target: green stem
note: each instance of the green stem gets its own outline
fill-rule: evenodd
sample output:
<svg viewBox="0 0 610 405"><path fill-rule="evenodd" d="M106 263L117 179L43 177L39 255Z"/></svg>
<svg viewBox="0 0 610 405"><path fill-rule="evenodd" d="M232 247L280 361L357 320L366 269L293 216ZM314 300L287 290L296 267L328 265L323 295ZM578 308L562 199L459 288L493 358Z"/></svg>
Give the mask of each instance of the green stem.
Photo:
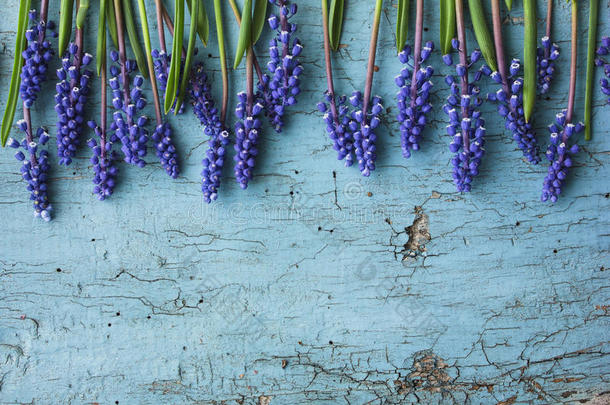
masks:
<svg viewBox="0 0 610 405"><path fill-rule="evenodd" d="M89 7L89 0L80 0L80 2L77 13L76 21L76 25L78 29L82 29L85 22L86 15Z"/></svg>
<svg viewBox="0 0 610 405"><path fill-rule="evenodd" d="M25 47L25 32L27 28L28 16L31 0L21 0L20 3L16 41L15 47L13 67L7 102L2 121L1 132L1 143L3 147L5 146L14 118L19 95L20 79L20 73L22 69L24 61L22 54Z"/></svg>
<svg viewBox="0 0 610 405"><path fill-rule="evenodd" d="M598 14L599 0L590 0L589 22L588 35L587 63L585 97L585 109L584 113L585 127L585 140L591 140L592 128L592 113L593 85L595 78L595 65L594 65L596 41L597 36Z"/></svg>
<svg viewBox="0 0 610 405"><path fill-rule="evenodd" d="M568 100L568 104L566 116L566 123L571 123L573 117L575 98L577 71L577 50L578 34L577 30L578 26L578 9L577 0L572 0L572 4L571 11L572 9L571 28L571 54L570 77Z"/></svg>
<svg viewBox="0 0 610 405"><path fill-rule="evenodd" d="M148 71L146 67L144 52L142 50L137 33L131 0L122 0L125 24L126 26L130 44L136 60L137 65L141 75L145 78L148 78Z"/></svg>
<svg viewBox="0 0 610 405"><path fill-rule="evenodd" d="M225 45L223 21L222 20L222 9L221 0L214 0L214 5L215 19L217 31L219 54L222 76L223 89L221 113L220 119L223 125L225 124L228 101L228 70L227 66Z"/></svg>
<svg viewBox="0 0 610 405"><path fill-rule="evenodd" d="M536 0L523 0L524 14L524 25L525 29L524 42L524 77L523 92L524 114L526 122L529 122L534 110L537 84L537 78L536 55L537 50L536 45L537 38L536 15Z"/></svg>
<svg viewBox="0 0 610 405"><path fill-rule="evenodd" d="M60 22L59 26L58 47L58 53L60 57L64 54L71 36L72 26L73 12L74 0L61 0Z"/></svg>
<svg viewBox="0 0 610 405"><path fill-rule="evenodd" d="M176 104L174 108L174 114L177 114L183 103L190 74L190 70L196 42L197 34L198 19L194 16L198 15L200 4L200 0L190 0L191 2L192 17L190 23L189 39L186 58L183 68L181 84L179 90Z"/></svg>
<svg viewBox="0 0 610 405"><path fill-rule="evenodd" d="M155 111L157 126L162 124L163 120L158 92L156 76L154 70L152 55L152 50L145 3L144 0L138 0L139 12L140 20L146 53L146 57L152 89Z"/></svg>

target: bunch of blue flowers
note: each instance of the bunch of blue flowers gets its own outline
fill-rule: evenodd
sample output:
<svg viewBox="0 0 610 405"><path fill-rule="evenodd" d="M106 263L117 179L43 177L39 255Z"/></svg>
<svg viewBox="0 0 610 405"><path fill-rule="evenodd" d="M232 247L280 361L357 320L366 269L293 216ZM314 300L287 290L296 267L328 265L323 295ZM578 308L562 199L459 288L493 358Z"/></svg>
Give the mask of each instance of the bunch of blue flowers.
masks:
<svg viewBox="0 0 610 405"><path fill-rule="evenodd" d="M408 45L399 53L398 57L402 64L406 65L395 79L395 83L400 89L397 95L397 101L398 113L397 118L400 124L402 153L405 158L409 158L412 151L419 150L423 131L427 122L426 114L432 109L432 105L429 101L430 91L433 86L431 78L435 70L430 66L420 67L429 57L434 48L434 43L429 40L421 50L420 55L411 56L412 63L409 63L411 49Z"/></svg>
<svg viewBox="0 0 610 405"><path fill-rule="evenodd" d="M269 51L270 59L267 66L270 76L265 74L264 85L269 94L266 111L272 126L277 133L281 132L284 125L285 108L297 103L297 97L300 93L300 82L299 78L304 70L299 60L303 47L298 37L296 37L297 24L291 23L290 19L297 13L297 4L290 4L285 0L268 0L279 8L279 15L272 14L268 21L270 28L276 31L276 37L270 41Z"/></svg>

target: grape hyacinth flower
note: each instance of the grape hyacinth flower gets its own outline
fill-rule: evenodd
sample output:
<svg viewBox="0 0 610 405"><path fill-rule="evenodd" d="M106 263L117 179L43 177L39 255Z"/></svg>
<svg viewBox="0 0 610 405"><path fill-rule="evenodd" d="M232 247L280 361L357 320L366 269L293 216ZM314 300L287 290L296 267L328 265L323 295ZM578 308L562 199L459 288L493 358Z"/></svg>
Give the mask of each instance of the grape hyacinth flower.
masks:
<svg viewBox="0 0 610 405"><path fill-rule="evenodd" d="M510 130L513 138L523 153L530 163L536 164L540 162L539 153L539 149L532 123L525 120L523 104L523 78L517 76L521 68L520 60L513 59L510 68L510 73L507 78L509 91L507 92L504 88L500 88L497 92L488 95L488 99L499 103L498 108L498 112L505 120L505 125L506 129ZM493 78L500 76L492 74Z"/></svg>
<svg viewBox="0 0 610 405"><path fill-rule="evenodd" d="M601 90L604 95L608 96L607 103L610 104L610 62L603 57L610 55L610 37L602 37L601 44L596 53L598 55L595 61L596 66L603 68L604 72L605 78L600 79L600 84Z"/></svg>
<svg viewBox="0 0 610 405"><path fill-rule="evenodd" d="M253 171L258 153L257 145L261 126L260 115L263 111L264 106L259 97L254 97L243 92L238 94L238 104L236 110L236 115L238 119L235 125L235 129L236 139L234 147L236 154L234 158L236 163L234 169L236 179L242 189L246 189L249 181L253 178Z"/></svg>
<svg viewBox="0 0 610 405"><path fill-rule="evenodd" d="M300 93L300 82L299 77L304 70L299 61L299 56L302 51L303 47L300 41L296 36L297 25L289 21L298 12L296 3L289 4L286 0L269 0L269 2L280 8L279 16L274 14L268 19L269 26L276 31L276 37L271 40L269 49L270 59L267 67L271 75L264 75L264 83L270 94L270 103L266 107L267 114L272 125L276 132L280 133L284 125L285 108L298 103L296 98Z"/></svg>
<svg viewBox="0 0 610 405"><path fill-rule="evenodd" d="M114 133L108 134L99 126L93 121L89 121L88 126L93 129L95 134L100 140L92 138L88 140L87 145L92 149L93 155L90 160L93 166L94 174L93 183L95 184L93 192L101 202L112 195L116 182L116 177L118 173L118 167L116 163L119 159L118 154L113 149L113 145L118 139Z"/></svg>
<svg viewBox="0 0 610 405"><path fill-rule="evenodd" d="M521 71L521 62L517 59L513 59L507 72L507 66L505 58L502 33L501 29L500 0L492 0L492 16L494 40L498 71L491 74L492 79L501 87L494 93L488 94L488 99L498 103L498 111L505 121L505 128L510 131L514 140L530 163L536 164L540 162L539 149L533 126L525 117L524 98L524 79L518 76Z"/></svg>
<svg viewBox="0 0 610 405"><path fill-rule="evenodd" d="M145 115L138 116L147 103L141 88L144 81L142 76L136 75L133 80L133 87L130 91L129 74L136 70L136 62L132 60L119 61L119 52L111 51L110 56L112 61L120 65L121 69L115 65L111 66L110 71L111 77L109 84L112 91L113 105L116 110L113 115L114 122L110 126L122 143L121 150L127 163L141 167L145 167L146 163L142 158L147 154L148 131L145 127L148 121Z"/></svg>
<svg viewBox="0 0 610 405"><path fill-rule="evenodd" d="M479 109L483 101L480 95L480 88L469 81L469 70L476 62L480 60L482 55L480 51L475 50L468 59L466 54L465 33L462 10L457 10L458 17L457 22L458 39L452 39L452 47L459 52L460 62L456 66L456 75L447 75L445 81L450 87L451 93L443 107L443 111L449 116L449 123L447 133L454 138L449 147L450 151L456 154L451 161L453 168L453 180L459 192L470 192L473 178L479 173L479 168L482 158L485 153L485 123ZM474 82L480 80L483 75L490 75L491 69L483 64L474 74ZM452 64L451 59L447 58L445 63Z"/></svg>
<svg viewBox="0 0 610 405"><path fill-rule="evenodd" d="M55 109L58 117L57 126L57 152L60 164L69 165L72 161L80 142L80 136L82 132L84 120L83 114L89 91L90 82L94 72L86 68L91 63L93 56L82 51L82 30L77 29L77 42L69 45L68 50L62 59L62 66L57 71L57 76L60 81L56 86Z"/></svg>
<svg viewBox="0 0 610 405"><path fill-rule="evenodd" d="M551 124L548 128L550 133L550 142L546 154L547 158L551 163L544 181L541 199L543 202L547 201L556 202L561 192L563 183L567 176L567 171L572 165L572 156L580 151L578 145L574 142L570 147L568 144L572 136L584 130L584 125L581 123L574 124L567 121L566 117L567 111L566 110L556 115L555 123Z"/></svg>
<svg viewBox="0 0 610 405"><path fill-rule="evenodd" d="M561 192L568 173L568 169L573 165L572 158L579 150L578 145L572 140L574 135L579 133L584 130L584 124L580 123L574 124L573 119L577 73L578 9L577 2L572 0L571 7L572 21L571 28L571 56L570 77L567 109L557 115L554 123L549 126L550 138L550 142L546 154L547 158L551 163L543 183L541 199L543 202L547 201L556 202Z"/></svg>
<svg viewBox="0 0 610 405"><path fill-rule="evenodd" d="M161 121L156 127L151 137L156 150L156 155L159 159L162 167L164 168L166 172L171 178L176 179L180 173L178 162L177 151L172 138L173 131L170 125L167 121Z"/></svg>
<svg viewBox="0 0 610 405"><path fill-rule="evenodd" d="M353 133L356 158L362 175L366 177L370 176L370 173L375 170L376 152L376 143L377 137L374 130L380 125L380 116L384 109L381 96L373 96L371 104L371 109L367 108L365 101L367 96L362 97L362 93L355 91L350 98L350 102L354 108L352 115L352 119L358 124L357 128Z"/></svg>
<svg viewBox="0 0 610 405"><path fill-rule="evenodd" d="M556 70L555 61L559 58L560 52L559 46L555 43L551 43L551 33L553 4L553 0L547 0L546 30L544 35L541 39L541 46L537 48L537 54L536 61L538 81L537 87L540 94L544 94L548 92Z"/></svg>
<svg viewBox="0 0 610 405"><path fill-rule="evenodd" d="M354 139L353 134L357 128L357 124L351 117L351 111L347 104L347 96L340 96L337 101L327 90L325 96L326 102L322 102L318 103L318 110L324 114L323 118L326 125L326 130L330 138L333 142L333 147L337 152L338 160L345 160L345 166L348 167L353 164L354 156Z"/></svg>
<svg viewBox="0 0 610 405"><path fill-rule="evenodd" d="M35 216L50 222L52 206L49 202L47 182L49 169L48 151L41 148L46 145L49 139L49 135L45 129L39 128L35 136L32 135L28 124L28 116L25 120L21 120L17 123L20 130L25 133L25 138L20 142L10 138L7 143L11 147L15 149L20 149L16 152L15 158L22 163L21 171L22 177L27 183L27 189L30 193L30 199L33 203Z"/></svg>
<svg viewBox="0 0 610 405"><path fill-rule="evenodd" d="M556 44L551 42L549 36L544 36L541 40L541 47L538 47L536 60L538 75L538 90L540 94L544 94L548 92L556 70L555 61L559 58L560 52L559 46Z"/></svg>
<svg viewBox="0 0 610 405"><path fill-rule="evenodd" d="M41 85L47 78L48 64L55 53L46 37L47 28L49 29L52 37L56 37L55 26L53 21L47 22L47 13L48 3L42 5L40 20L36 23L37 13L34 9L29 12L29 19L34 25L26 31L25 35L27 43L26 47L22 54L24 62L21 72L21 82L19 92L26 108L31 108L38 95L41 90Z"/></svg>
<svg viewBox="0 0 610 405"><path fill-rule="evenodd" d="M220 185L221 176L225 158L226 148L229 142L229 131L224 127L219 109L215 107L214 101L211 94L211 88L209 81L202 64L198 64L193 70L191 76L190 95L194 113L199 119L201 124L204 128L204 132L209 138L206 156L202 161L203 168L201 173L202 177L202 189L204 201L208 203L216 200L218 196L218 189Z"/></svg>
<svg viewBox="0 0 610 405"><path fill-rule="evenodd" d="M418 51L417 40L414 55L420 55L412 59L413 63L409 64L410 47L406 46L399 54L399 59L405 66L394 80L399 89L397 100L398 113L397 118L400 124L402 153L405 158L409 158L412 151L419 150L423 132L427 122L426 115L433 108L429 100L430 91L434 84L430 80L435 70L430 66L420 67L428 58L434 49L434 44L429 40L421 50L421 36Z"/></svg>
<svg viewBox="0 0 610 405"><path fill-rule="evenodd" d="M168 54L163 51L159 51L155 48L152 52L152 56L154 60L154 70L158 85L160 91L164 94L167 86L171 57L171 54ZM183 114L184 112L185 106L183 103L176 114ZM175 102L170 111L174 112ZM182 77L182 73L180 77Z"/></svg>

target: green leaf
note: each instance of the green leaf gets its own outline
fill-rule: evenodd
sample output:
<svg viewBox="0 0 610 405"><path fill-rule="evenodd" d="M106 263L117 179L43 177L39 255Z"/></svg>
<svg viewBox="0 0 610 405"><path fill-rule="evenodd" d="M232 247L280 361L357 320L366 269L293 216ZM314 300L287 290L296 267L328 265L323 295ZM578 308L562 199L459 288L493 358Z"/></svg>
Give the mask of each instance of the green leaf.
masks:
<svg viewBox="0 0 610 405"><path fill-rule="evenodd" d="M76 25L78 29L82 29L85 22L86 15L89 7L89 0L80 0L79 7L77 12L76 21Z"/></svg>
<svg viewBox="0 0 610 405"><path fill-rule="evenodd" d="M14 118L16 107L18 102L20 82L20 75L24 61L22 54L25 47L25 32L27 28L28 18L28 13L30 9L31 0L21 0L18 17L18 24L13 66L7 102L2 121L0 140L3 147L4 147L8 138Z"/></svg>
<svg viewBox="0 0 610 405"><path fill-rule="evenodd" d="M343 21L344 9L344 0L332 0L331 2L329 14L329 27L330 43L332 51L337 51L339 47L341 38Z"/></svg>
<svg viewBox="0 0 610 405"><path fill-rule="evenodd" d="M98 22L97 42L96 51L96 68L98 76L100 75L102 65L105 63L106 57L106 12L107 8L106 4L107 0L100 0L100 10Z"/></svg>
<svg viewBox="0 0 610 405"><path fill-rule="evenodd" d="M148 72L145 57L138 37L131 0L122 0L125 24L132 50L135 56L136 62L141 75L145 78L148 78Z"/></svg>
<svg viewBox="0 0 610 405"><path fill-rule="evenodd" d="M164 101L164 110L167 115L175 101L178 87L178 82L180 78L181 56L183 43L184 29L185 9L184 0L175 0L174 33L172 47L172 53L169 72Z"/></svg>
<svg viewBox="0 0 610 405"><path fill-rule="evenodd" d="M524 114L526 122L529 122L534 109L537 85L537 77L536 56L537 48L536 44L537 38L536 15L536 0L523 0L524 16L524 26L525 30L524 37L524 79L523 90Z"/></svg>
<svg viewBox="0 0 610 405"><path fill-rule="evenodd" d="M192 19L190 27L188 45L181 83L176 103L174 107L174 113L177 114L183 103L183 100L186 93L187 85L189 80L190 72L196 42L198 19ZM203 6L199 4L201 0L190 0L193 13L197 15L199 7Z"/></svg>
<svg viewBox="0 0 610 405"><path fill-rule="evenodd" d="M60 57L64 54L70 39L72 30L73 8L74 0L61 0L60 22L59 26L58 47L58 53Z"/></svg>
<svg viewBox="0 0 610 405"><path fill-rule="evenodd" d="M595 64L594 64L597 33L599 0L590 0L589 22L588 37L587 62L586 78L585 97L585 109L584 113L585 125L585 140L589 141L591 139L592 127L592 113L593 85L595 78Z"/></svg>
<svg viewBox="0 0 610 405"><path fill-rule="evenodd" d="M456 21L455 0L441 0L440 21L440 40L442 56L450 53L452 49L451 44L451 40L456 37Z"/></svg>
<svg viewBox="0 0 610 405"><path fill-rule="evenodd" d="M220 122L225 125L226 114L228 99L228 71L226 59L226 55L224 33L224 29L222 15L222 7L221 0L214 0L214 10L217 33L217 37L222 79L223 85L223 92Z"/></svg>
<svg viewBox="0 0 610 405"><path fill-rule="evenodd" d="M509 11L511 11L512 7L512 4L513 0L505 0L506 5ZM551 1L553 0L548 0Z"/></svg>
<svg viewBox="0 0 610 405"><path fill-rule="evenodd" d="M260 37L264 27L267 20L266 17L268 0L255 0L253 15L252 38L251 43L253 46L257 42Z"/></svg>
<svg viewBox="0 0 610 405"><path fill-rule="evenodd" d="M400 53L404 49L406 42L408 34L408 27L409 5L409 0L399 0L398 7L397 19L396 28L396 37L397 53Z"/></svg>
<svg viewBox="0 0 610 405"><path fill-rule="evenodd" d="M115 48L118 48L118 31L116 23L114 6L114 2L110 0L106 4L106 14L108 17L106 20L108 29Z"/></svg>
<svg viewBox="0 0 610 405"><path fill-rule="evenodd" d="M496 53L492 36L487 24L484 9L481 0L469 0L469 8L472 22L476 38L480 49L486 62L493 71L497 71Z"/></svg>
<svg viewBox="0 0 610 405"><path fill-rule="evenodd" d="M197 33L202 42L206 48L208 43L209 37L209 20L203 2L199 5L197 15ZM190 1L187 1L188 9L192 19L192 9Z"/></svg>
<svg viewBox="0 0 610 405"><path fill-rule="evenodd" d="M242 14L242 19L240 28L236 54L235 59L234 65L234 69L237 69L243 57L246 50L251 44L252 32L251 34L252 22L252 0L245 0L243 9Z"/></svg>

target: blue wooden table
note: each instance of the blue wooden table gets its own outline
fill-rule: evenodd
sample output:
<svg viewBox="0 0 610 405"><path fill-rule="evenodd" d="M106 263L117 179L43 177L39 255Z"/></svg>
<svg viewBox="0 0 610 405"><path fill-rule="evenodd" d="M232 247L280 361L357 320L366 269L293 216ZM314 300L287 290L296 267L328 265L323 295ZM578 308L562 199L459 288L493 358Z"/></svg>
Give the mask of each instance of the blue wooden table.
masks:
<svg viewBox="0 0 610 405"><path fill-rule="evenodd" d="M401 157L393 78L399 71L393 36L396 2L385 2L374 87L389 107L380 131L378 168L369 179L337 161L316 106L325 87L319 3L301 0L297 20L305 47L303 93L282 135L264 130L256 175L247 191L240 190L227 166L218 203L208 206L202 202L199 172L207 141L192 113L173 119L184 172L176 181L165 175L152 154L144 170L122 164L116 193L104 203L93 198L88 148L83 147L71 167L52 166L50 187L55 219L49 224L35 218L11 150L0 152L0 403L294 404L308 402L321 404L468 403L526 404L571 403L605 404L610 402L609 305L610 110L596 90L593 140L582 145L562 198L554 205L538 201L547 163L533 166L525 162L491 104L484 107L488 131L487 153L471 194L457 194L452 183L446 120L440 109L447 92L438 52L431 59L437 70L432 98L437 108L421 149L408 161ZM338 92L348 93L363 86L373 5L367 0L350 1L340 55L334 58ZM549 142L545 127L567 103L570 7L557 1L553 36L562 48L559 78L549 96L539 100L534 121L541 144ZM4 104L12 65L17 8L13 1L2 1L0 84ZM511 55L520 55L524 20L520 1L503 21ZM581 5L577 119L582 119L588 6ZM52 79L33 112L34 124L54 127ZM216 41L197 55L213 75L217 95L220 90ZM431 4L426 10L424 39L438 40L438 16ZM85 43L93 51L97 10L92 5ZM610 34L608 2L602 1L599 33ZM231 74L232 95L244 89L243 68ZM227 7L226 16L233 50L237 32ZM90 102L90 117L98 117L99 99ZM57 20L59 5L52 2L50 16ZM265 58L266 33L258 51Z"/></svg>

